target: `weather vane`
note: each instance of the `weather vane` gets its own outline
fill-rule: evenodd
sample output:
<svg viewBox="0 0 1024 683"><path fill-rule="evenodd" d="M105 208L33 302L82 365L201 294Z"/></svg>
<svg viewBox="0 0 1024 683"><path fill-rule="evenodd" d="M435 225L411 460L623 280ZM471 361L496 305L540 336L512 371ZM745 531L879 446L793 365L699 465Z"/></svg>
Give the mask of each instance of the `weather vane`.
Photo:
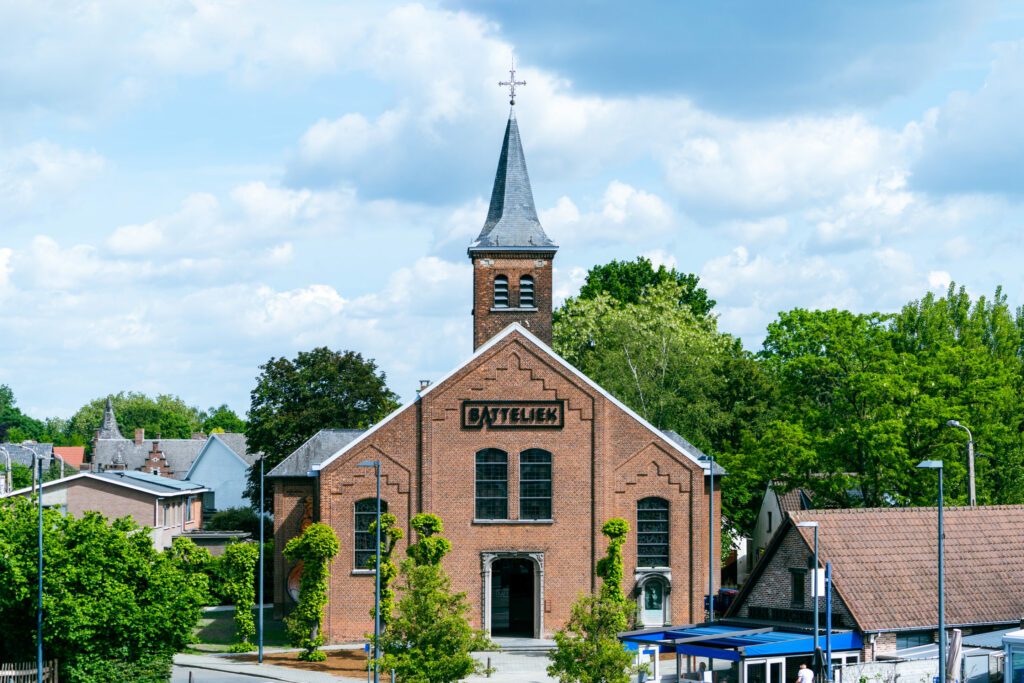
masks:
<svg viewBox="0 0 1024 683"><path fill-rule="evenodd" d="M512 65L510 71L510 81L500 81L498 85L502 87L507 86L509 87L510 101L511 106L515 104L515 94L517 85L526 85L526 81L516 81L515 78L514 55L512 61Z"/></svg>

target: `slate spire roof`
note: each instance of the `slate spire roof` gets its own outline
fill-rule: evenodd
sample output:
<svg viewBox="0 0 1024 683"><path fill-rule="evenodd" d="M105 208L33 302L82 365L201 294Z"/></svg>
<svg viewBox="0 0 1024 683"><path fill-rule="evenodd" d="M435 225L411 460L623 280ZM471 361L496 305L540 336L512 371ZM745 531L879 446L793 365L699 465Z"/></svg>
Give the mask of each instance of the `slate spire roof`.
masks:
<svg viewBox="0 0 1024 683"><path fill-rule="evenodd" d="M544 232L537 215L516 119L514 107L511 108L494 182L487 218L479 236L469 247L470 254L475 251L512 250L528 250L555 251L557 247Z"/></svg>
<svg viewBox="0 0 1024 683"><path fill-rule="evenodd" d="M124 439L119 430L113 408L111 399L108 395L99 435L99 439Z"/></svg>

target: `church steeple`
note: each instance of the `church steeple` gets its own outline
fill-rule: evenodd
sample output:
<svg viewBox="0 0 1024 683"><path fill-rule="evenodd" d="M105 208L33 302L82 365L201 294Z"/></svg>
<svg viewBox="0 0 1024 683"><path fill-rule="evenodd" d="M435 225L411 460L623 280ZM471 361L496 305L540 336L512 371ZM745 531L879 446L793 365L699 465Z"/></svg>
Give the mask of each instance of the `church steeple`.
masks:
<svg viewBox="0 0 1024 683"><path fill-rule="evenodd" d="M474 349L513 322L519 322L546 343L551 344L552 277L551 262L558 247L544 232L536 211L515 113L513 106L508 120L493 186L487 218L478 237L467 249L474 266Z"/></svg>
<svg viewBox="0 0 1024 683"><path fill-rule="evenodd" d="M108 396L102 421L101 428L98 430L97 439L122 439L124 438L120 432L113 409L111 398Z"/></svg>

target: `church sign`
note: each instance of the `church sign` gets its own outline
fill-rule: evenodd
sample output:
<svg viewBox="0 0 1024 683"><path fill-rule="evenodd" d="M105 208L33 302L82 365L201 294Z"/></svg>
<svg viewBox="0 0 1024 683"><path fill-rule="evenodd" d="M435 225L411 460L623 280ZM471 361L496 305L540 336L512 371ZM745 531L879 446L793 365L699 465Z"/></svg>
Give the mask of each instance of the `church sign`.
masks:
<svg viewBox="0 0 1024 683"><path fill-rule="evenodd" d="M540 428L561 429L564 425L564 400L542 401L483 401L465 400L462 404L462 428L478 429L484 426L495 429Z"/></svg>

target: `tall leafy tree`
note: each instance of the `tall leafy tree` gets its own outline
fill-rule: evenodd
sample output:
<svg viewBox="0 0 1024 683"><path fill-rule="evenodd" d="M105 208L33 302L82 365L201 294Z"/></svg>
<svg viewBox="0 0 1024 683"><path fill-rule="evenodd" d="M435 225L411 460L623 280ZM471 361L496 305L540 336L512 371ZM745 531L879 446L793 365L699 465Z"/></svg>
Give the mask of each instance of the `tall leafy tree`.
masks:
<svg viewBox="0 0 1024 683"><path fill-rule="evenodd" d="M593 299L604 293L621 304L637 304L646 293L655 286L670 283L678 285L676 305L688 307L698 318L710 313L716 302L708 297L707 291L699 286L698 276L667 268L662 264L656 270L648 258L640 256L633 261L622 261L614 260L606 264L596 266L590 269L577 298L582 300Z"/></svg>
<svg viewBox="0 0 1024 683"><path fill-rule="evenodd" d="M208 601L207 579L203 571L192 571L186 559L195 553L176 542L177 553L157 553L145 528L126 518L107 521L99 513L88 512L82 517L63 516L56 510L44 510L44 608L43 612L44 656L60 660L61 680L78 681L164 680L159 672L169 673L171 655L185 647ZM30 499L19 497L0 502L0 580L5 589L0 594L0 661L28 661L35 657L37 563L37 511Z"/></svg>
<svg viewBox="0 0 1024 683"><path fill-rule="evenodd" d="M225 404L215 408L212 407L207 410L203 422L203 431L207 433L221 432L242 433L246 431L246 422Z"/></svg>
<svg viewBox="0 0 1024 683"><path fill-rule="evenodd" d="M549 653L550 664L546 673L563 683L627 683L638 668L631 665L632 656L617 639L617 633L625 631L635 619L636 605L624 595L622 587L623 565L621 550L629 530L628 522L614 517L603 525L602 532L608 539L607 554L597 563L596 572L603 581L597 596L582 596L574 603L567 625L555 633L556 649Z"/></svg>
<svg viewBox="0 0 1024 683"><path fill-rule="evenodd" d="M449 683L462 680L471 674L484 672L484 666L469 653L492 648L492 644L483 631L472 629L466 618L471 608L464 592L452 593L450 580L442 568L442 560L451 549L451 543L442 535L443 525L440 518L431 514L418 514L409 522L417 535L417 541L407 547L407 558L400 567L402 597L381 638L381 647L384 653L380 663L380 670L394 669L401 683Z"/></svg>
<svg viewBox="0 0 1024 683"><path fill-rule="evenodd" d="M272 358L260 367L261 371L251 395L248 426L246 432L249 452L264 452L268 472L318 431L325 428L367 428L398 407L398 397L387 387L385 374L378 369L374 361L352 351L335 351L322 346L307 352L300 352L294 359ZM251 468L246 492L256 508L259 504L259 468Z"/></svg>
<svg viewBox="0 0 1024 683"><path fill-rule="evenodd" d="M180 397L162 393L153 398L143 393L123 391L110 396L120 430L125 437L131 438L135 429L143 428L150 439L158 433L163 438L188 439L191 434L202 430L203 414L197 407L187 405ZM101 425L107 397L101 397L93 400L80 408L67 422L66 431L69 436L74 435L88 442L92 439L95 429Z"/></svg>

